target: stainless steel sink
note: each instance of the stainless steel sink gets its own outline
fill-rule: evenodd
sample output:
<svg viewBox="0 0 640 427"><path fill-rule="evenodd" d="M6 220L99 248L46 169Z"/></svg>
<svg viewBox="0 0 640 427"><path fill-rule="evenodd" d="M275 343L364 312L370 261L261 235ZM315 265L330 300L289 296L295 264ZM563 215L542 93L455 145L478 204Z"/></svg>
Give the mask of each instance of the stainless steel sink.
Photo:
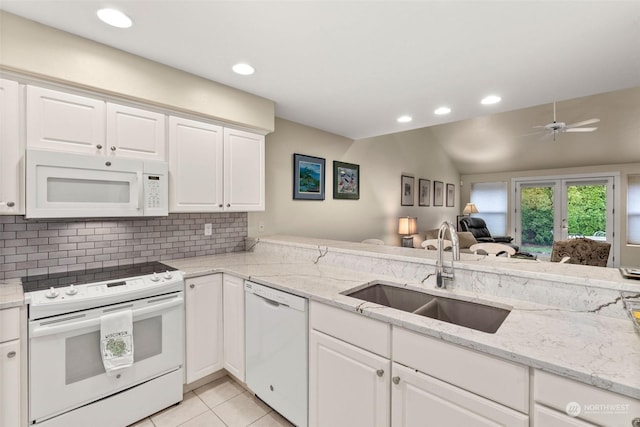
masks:
<svg viewBox="0 0 640 427"><path fill-rule="evenodd" d="M391 285L384 283L375 282L364 288L346 291L342 294L355 298L446 322L488 333L495 333L502 324L510 312L510 310L479 303L432 295L421 291Z"/></svg>

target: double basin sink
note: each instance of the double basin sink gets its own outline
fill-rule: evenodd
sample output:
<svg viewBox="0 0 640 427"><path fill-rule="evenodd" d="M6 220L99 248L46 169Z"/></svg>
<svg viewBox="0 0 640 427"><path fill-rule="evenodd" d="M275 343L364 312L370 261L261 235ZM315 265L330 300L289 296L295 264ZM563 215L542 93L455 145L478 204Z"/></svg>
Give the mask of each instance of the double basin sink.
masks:
<svg viewBox="0 0 640 427"><path fill-rule="evenodd" d="M372 282L367 286L346 291L342 294L361 300L378 304L414 314L431 318L488 333L495 333L502 324L510 312L510 310L476 302L472 302L439 296L420 291L397 286L381 282Z"/></svg>

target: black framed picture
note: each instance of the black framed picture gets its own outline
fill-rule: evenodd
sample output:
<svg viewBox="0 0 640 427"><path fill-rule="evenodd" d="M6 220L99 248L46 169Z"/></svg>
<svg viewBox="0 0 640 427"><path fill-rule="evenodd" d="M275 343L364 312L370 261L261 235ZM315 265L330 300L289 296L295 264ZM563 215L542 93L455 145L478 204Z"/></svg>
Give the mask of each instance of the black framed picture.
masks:
<svg viewBox="0 0 640 427"><path fill-rule="evenodd" d="M430 206L431 183L431 181L426 179L419 179L419 206Z"/></svg>
<svg viewBox="0 0 640 427"><path fill-rule="evenodd" d="M444 183L440 181L434 181L433 204L435 206L443 206L443 202L444 198L443 196L444 188Z"/></svg>
<svg viewBox="0 0 640 427"><path fill-rule="evenodd" d="M360 177L359 170L359 165L344 162L334 161L333 164L333 199L347 199L358 200L360 195L359 190Z"/></svg>
<svg viewBox="0 0 640 427"><path fill-rule="evenodd" d="M414 206L414 186L415 180L413 176L401 175L401 206Z"/></svg>
<svg viewBox="0 0 640 427"><path fill-rule="evenodd" d="M325 200L325 159L311 156L294 153L293 158L293 199L302 200Z"/></svg>
<svg viewBox="0 0 640 427"><path fill-rule="evenodd" d="M449 207L454 207L455 203L455 184L446 183L446 206Z"/></svg>

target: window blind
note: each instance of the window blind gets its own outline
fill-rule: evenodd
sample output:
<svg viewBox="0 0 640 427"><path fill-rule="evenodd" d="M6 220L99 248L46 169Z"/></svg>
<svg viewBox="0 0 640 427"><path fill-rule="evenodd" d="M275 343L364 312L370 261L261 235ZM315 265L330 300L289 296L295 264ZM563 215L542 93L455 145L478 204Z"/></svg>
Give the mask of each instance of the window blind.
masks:
<svg viewBox="0 0 640 427"><path fill-rule="evenodd" d="M506 182L489 182L485 183L472 183L470 202L476 204L479 213L471 215L484 219L491 234L493 235L500 236L508 234L507 229L507 199L508 195Z"/></svg>

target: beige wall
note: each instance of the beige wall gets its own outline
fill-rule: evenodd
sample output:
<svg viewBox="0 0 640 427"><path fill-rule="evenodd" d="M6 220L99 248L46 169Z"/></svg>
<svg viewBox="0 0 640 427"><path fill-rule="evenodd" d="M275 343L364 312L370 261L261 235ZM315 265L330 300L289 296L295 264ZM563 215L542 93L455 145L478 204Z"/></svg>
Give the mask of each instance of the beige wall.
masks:
<svg viewBox="0 0 640 427"><path fill-rule="evenodd" d="M401 238L397 233L397 217L402 216L417 216L420 230L436 228L444 218L454 221L459 209L457 194L455 208L437 207L418 207L416 198L414 207L400 207L400 179L402 173L414 175L417 188L418 178L437 180L456 184L456 194L459 189L459 175L442 149L429 136L429 132L424 130L407 132L356 141L277 118L275 132L266 137L266 212L249 213L249 236L277 234L287 234L355 241L371 238L381 238L388 244L399 244ZM326 159L325 201L305 201L292 199L292 183L293 153L309 155ZM359 164L361 177L360 188L361 195L359 200L333 200L333 164L334 160ZM259 231L260 223L264 223L264 232Z"/></svg>
<svg viewBox="0 0 640 427"><path fill-rule="evenodd" d="M619 266L636 266L640 264L640 245L630 245L626 243L627 229L626 217L627 213L627 186L629 174L640 174L640 164L635 162L630 164L604 165L585 167L567 168L487 174L465 175L461 176L463 184L461 191L461 201L463 205L469 201L472 184L478 182L507 182L510 190L512 178L527 177L603 173L618 173L620 177L619 190L620 199L618 204L619 208L615 214L615 220L619 226L620 244L620 253ZM513 197L508 199L510 213L513 209ZM510 215L507 220L511 221Z"/></svg>
<svg viewBox="0 0 640 427"><path fill-rule="evenodd" d="M142 101L160 106L208 117L228 123L239 125L267 133L274 129L274 102L122 51L4 12L0 11L0 69L11 71L82 88Z"/></svg>

